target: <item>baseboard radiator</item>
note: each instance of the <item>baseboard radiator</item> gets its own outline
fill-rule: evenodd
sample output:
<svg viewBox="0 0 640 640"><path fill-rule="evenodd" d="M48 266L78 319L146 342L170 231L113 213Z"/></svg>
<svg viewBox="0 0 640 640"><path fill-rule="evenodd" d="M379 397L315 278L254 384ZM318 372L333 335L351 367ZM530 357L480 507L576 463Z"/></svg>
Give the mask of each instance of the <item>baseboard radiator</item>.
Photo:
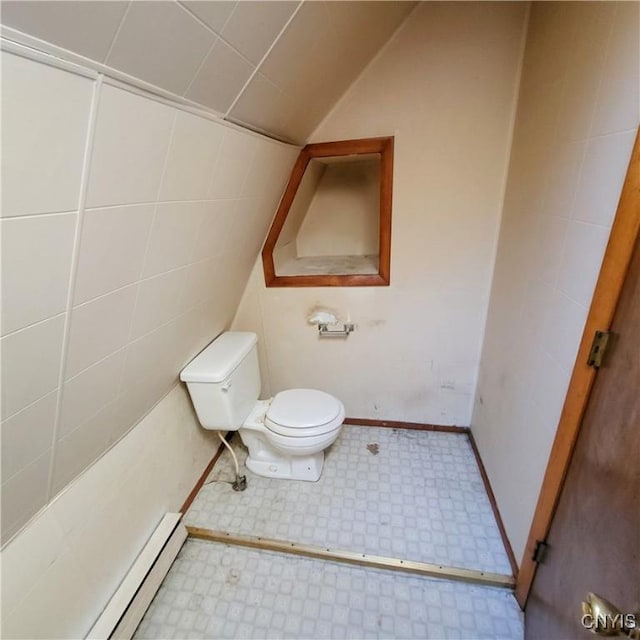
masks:
<svg viewBox="0 0 640 640"><path fill-rule="evenodd" d="M136 560L87 636L91 640L104 640L108 639L129 640L132 636L187 537L187 531L181 521L182 513L166 513Z"/></svg>

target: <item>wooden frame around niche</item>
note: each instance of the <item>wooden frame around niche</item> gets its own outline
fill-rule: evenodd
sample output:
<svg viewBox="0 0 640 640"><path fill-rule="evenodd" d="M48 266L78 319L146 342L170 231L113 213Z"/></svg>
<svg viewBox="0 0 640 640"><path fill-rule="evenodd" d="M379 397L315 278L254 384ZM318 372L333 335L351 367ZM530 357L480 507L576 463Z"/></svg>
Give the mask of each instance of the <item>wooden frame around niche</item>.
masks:
<svg viewBox="0 0 640 640"><path fill-rule="evenodd" d="M366 286L388 286L390 282L390 257L394 138L390 137L371 138L309 144L302 149L294 166L288 183L266 240L262 253L263 268L267 287ZM378 274L320 275L296 275L280 276L276 275L273 254L274 249L309 162L315 158L365 155L379 152L381 157L380 168L379 258Z"/></svg>

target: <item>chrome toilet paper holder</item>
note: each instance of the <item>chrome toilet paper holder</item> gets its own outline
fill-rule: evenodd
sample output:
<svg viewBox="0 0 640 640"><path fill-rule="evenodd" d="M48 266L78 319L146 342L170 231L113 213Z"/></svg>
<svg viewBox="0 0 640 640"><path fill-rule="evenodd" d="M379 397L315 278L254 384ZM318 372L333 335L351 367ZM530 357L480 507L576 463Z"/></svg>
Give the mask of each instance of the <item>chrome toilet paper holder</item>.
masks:
<svg viewBox="0 0 640 640"><path fill-rule="evenodd" d="M329 329L329 323L318 323L318 333L319 337L323 338L325 337L329 338L338 337L348 337L350 333L355 330L355 325L352 323L347 323L343 324L343 329L337 329L335 330Z"/></svg>

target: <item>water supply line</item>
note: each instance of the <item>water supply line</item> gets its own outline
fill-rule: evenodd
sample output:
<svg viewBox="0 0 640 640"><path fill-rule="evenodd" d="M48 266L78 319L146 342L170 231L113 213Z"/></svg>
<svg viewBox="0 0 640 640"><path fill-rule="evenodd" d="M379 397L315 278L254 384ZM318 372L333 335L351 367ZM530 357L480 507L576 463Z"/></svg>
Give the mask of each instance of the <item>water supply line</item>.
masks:
<svg viewBox="0 0 640 640"><path fill-rule="evenodd" d="M246 476L241 476L239 470L239 464L235 453L230 445L220 431L217 431L218 436L222 442L229 451L232 457L235 467L235 480L232 484L233 491L244 491L247 486Z"/></svg>

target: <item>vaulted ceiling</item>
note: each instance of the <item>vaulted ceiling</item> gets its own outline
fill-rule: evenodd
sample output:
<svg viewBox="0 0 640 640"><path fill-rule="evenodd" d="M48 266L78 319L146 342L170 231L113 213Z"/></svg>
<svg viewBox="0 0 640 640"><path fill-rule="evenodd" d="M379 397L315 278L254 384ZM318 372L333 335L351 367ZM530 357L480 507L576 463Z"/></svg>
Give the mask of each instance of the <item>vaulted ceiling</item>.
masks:
<svg viewBox="0 0 640 640"><path fill-rule="evenodd" d="M362 2L305 0L298 2L289 1L133 0L84 1L50 0L39 1L5 0L2 4L1 23L12 29L51 43L199 104L230 120L285 140L303 143L343 93L388 39L416 3L399 1Z"/></svg>

